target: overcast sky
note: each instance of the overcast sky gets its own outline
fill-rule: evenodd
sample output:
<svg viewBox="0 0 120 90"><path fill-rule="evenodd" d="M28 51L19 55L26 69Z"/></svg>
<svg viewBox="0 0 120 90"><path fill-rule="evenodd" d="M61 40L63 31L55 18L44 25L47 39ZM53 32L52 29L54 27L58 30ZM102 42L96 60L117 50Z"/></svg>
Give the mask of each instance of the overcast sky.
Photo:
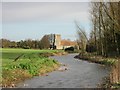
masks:
<svg viewBox="0 0 120 90"><path fill-rule="evenodd" d="M87 2L47 2L3 2L2 5L2 29L3 27L2 37L7 39L14 40L22 40L30 38L33 39L40 39L43 35L48 34L54 33L57 34L61 34L62 38L64 39L68 39L75 40L76 38L76 30L75 26L74 21L75 20L79 21L79 24L85 27L87 33L89 33L90 29L89 12L89 3Z"/></svg>

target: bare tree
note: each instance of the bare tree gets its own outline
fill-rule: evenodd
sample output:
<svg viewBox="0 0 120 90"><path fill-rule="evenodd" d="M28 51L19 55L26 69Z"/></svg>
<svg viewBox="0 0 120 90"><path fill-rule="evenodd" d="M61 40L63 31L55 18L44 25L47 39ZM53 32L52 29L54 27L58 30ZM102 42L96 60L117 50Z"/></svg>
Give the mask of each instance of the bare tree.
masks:
<svg viewBox="0 0 120 90"><path fill-rule="evenodd" d="M85 31L82 27L81 28L75 20L76 29L77 27L78 40L77 40L79 44L79 46L81 50L81 52L82 54L86 52L86 47L88 39Z"/></svg>
<svg viewBox="0 0 120 90"><path fill-rule="evenodd" d="M91 16L92 27L91 34L91 39L94 39L94 43L93 43L97 48L97 52L98 54L103 56L105 57L114 56L112 57L120 56L120 1L119 3L117 2L95 2L93 3L92 1L91 6L91 12L90 10ZM119 60L116 67L119 68L119 69L113 70L114 71L113 75L114 81L115 82L119 80L120 81L120 60ZM89 42L91 42L90 39Z"/></svg>
<svg viewBox="0 0 120 90"><path fill-rule="evenodd" d="M43 37L40 42L40 48L42 49L46 49L50 48L50 43L48 39L48 36L47 35L43 36Z"/></svg>

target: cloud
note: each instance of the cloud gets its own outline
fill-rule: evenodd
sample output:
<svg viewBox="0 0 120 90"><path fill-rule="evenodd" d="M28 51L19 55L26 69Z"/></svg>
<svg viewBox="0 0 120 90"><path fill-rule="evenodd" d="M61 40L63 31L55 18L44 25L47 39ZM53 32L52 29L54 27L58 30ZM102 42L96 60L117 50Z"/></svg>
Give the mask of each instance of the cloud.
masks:
<svg viewBox="0 0 120 90"><path fill-rule="evenodd" d="M55 20L72 20L76 19L86 22L88 21L88 18L85 17L88 17L88 3L78 2L80 3L76 2L78 3L72 2L73 3L67 2L68 3L63 2L57 3L53 2L55 3L44 2L46 3L41 2L35 3L37 2L20 2L22 3L15 2L11 3L5 2L2 4L2 8L3 22L8 22L6 23L14 22L18 22L35 21L46 21L50 20L54 21Z"/></svg>
<svg viewBox="0 0 120 90"><path fill-rule="evenodd" d="M2 0L2 2L90 2L92 0Z"/></svg>

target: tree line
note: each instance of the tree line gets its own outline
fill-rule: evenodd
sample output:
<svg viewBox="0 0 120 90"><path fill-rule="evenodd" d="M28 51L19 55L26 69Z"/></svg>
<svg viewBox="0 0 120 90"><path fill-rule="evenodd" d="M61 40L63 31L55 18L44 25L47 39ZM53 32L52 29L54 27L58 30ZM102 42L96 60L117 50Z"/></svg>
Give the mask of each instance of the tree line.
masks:
<svg viewBox="0 0 120 90"><path fill-rule="evenodd" d="M79 42L77 43L81 43L80 45L83 50L81 51L86 52L84 51L91 52L96 52L97 55L101 55L105 57L114 56L119 56L120 54L120 2L92 2L90 5L90 9L91 23L92 27L89 39L88 38L86 35L85 31L82 27L77 24L79 23L76 23L76 24L78 31L78 36L79 36L78 40Z"/></svg>
<svg viewBox="0 0 120 90"><path fill-rule="evenodd" d="M18 41L12 41L5 39L0 39L0 47L3 48L17 48L30 49L47 49L51 46L50 45L47 35L43 36L40 40L35 40L29 39L23 40L16 42Z"/></svg>
<svg viewBox="0 0 120 90"><path fill-rule="evenodd" d="M110 83L112 83L112 84L120 82L120 49L120 2L106 2L102 1L104 2L92 2L90 5L90 12L91 30L89 38L88 38L84 29L76 22L75 23L77 28L78 40L77 40L81 51L80 55L84 55L83 56L88 54L89 55L87 56L92 55L95 57L100 56L104 58L108 58L109 59L110 57L115 58L117 58L115 64L112 66L110 76Z"/></svg>
<svg viewBox="0 0 120 90"><path fill-rule="evenodd" d="M116 56L120 55L120 4L117 2L100 2L98 3L92 3L91 6L91 19L93 27L93 30L91 32L91 38L89 39L93 40L92 39L94 40L94 44L96 48L98 54L99 54L106 57L111 56L111 55Z"/></svg>

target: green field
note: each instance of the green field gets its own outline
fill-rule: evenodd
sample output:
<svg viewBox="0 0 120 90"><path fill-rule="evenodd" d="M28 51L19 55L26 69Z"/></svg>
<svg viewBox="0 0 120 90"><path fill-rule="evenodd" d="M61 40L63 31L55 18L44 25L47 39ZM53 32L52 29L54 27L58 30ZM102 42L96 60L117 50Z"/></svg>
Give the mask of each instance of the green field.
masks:
<svg viewBox="0 0 120 90"><path fill-rule="evenodd" d="M42 75L48 72L50 72L57 69L59 65L59 64L56 60L48 58L49 56L61 53L63 53L63 51L61 50L42 50L26 49L12 49L6 48L5 50L5 48L1 50L2 56L2 86L5 87L10 87L21 81L25 80L26 78L30 78L37 75Z"/></svg>

